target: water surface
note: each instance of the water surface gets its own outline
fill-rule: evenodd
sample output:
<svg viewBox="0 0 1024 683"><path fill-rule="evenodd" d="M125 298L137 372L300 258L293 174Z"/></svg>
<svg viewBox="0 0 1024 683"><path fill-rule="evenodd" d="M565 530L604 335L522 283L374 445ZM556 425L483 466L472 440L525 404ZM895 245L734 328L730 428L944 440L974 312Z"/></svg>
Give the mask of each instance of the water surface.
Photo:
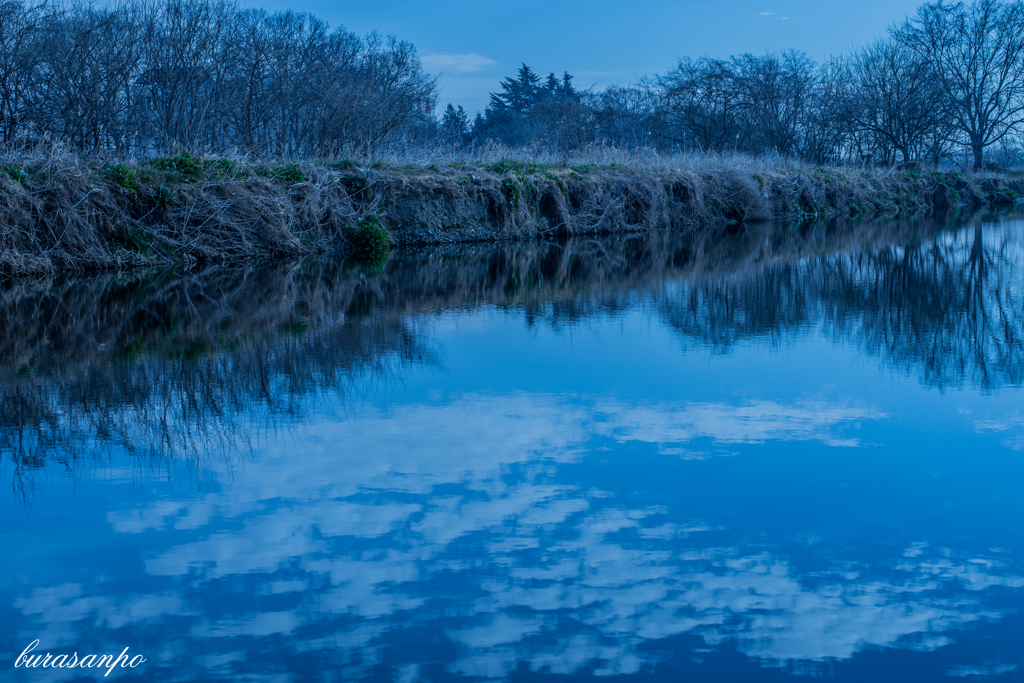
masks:
<svg viewBox="0 0 1024 683"><path fill-rule="evenodd" d="M1021 680L1024 676L1024 400L1024 222L1013 216L850 226L761 227L698 239L670 233L399 252L383 270L333 262L0 283L0 474L6 484L0 496L0 681L73 680L70 672L13 669L14 658L35 638L50 652L141 652L145 668L110 675L149 681L539 680L612 676L671 681L775 681L810 676L852 681Z"/></svg>

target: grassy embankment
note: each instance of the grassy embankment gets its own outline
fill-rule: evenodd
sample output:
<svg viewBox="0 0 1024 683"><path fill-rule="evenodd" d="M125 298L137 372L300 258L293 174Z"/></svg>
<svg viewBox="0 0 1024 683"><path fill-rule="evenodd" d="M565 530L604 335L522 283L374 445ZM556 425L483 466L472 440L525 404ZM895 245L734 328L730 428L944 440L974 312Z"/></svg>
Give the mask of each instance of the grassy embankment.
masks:
<svg viewBox="0 0 1024 683"><path fill-rule="evenodd" d="M0 274L14 274L206 263L347 251L373 262L394 245L491 241L542 236L643 231L660 229L711 230L780 218L785 220L829 216L865 217L920 212L945 213L959 206L1014 206L1024 178L997 173L900 172L887 169L816 168L789 162L769 163L738 157L659 156L652 153L613 153L606 151L542 162L511 157L452 163L353 162L263 163L183 155L122 162L89 161L70 154L30 152L0 154Z"/></svg>

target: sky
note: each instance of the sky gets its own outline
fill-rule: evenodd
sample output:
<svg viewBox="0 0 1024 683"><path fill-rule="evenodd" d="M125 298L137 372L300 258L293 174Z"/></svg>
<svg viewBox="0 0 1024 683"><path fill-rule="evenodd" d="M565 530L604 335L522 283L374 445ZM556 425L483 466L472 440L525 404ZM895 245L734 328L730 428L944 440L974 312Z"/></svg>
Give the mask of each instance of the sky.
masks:
<svg viewBox="0 0 1024 683"><path fill-rule="evenodd" d="M471 114L486 107L489 93L498 90L500 80L513 74L524 62L540 74L570 72L581 89L634 82L642 76L665 72L684 56L726 57L735 54L798 49L819 60L854 49L884 34L888 26L916 12L922 0L860 0L856 2L829 0L571 0L518 0L511 2L456 0L248 0L245 4L273 10L293 9L317 14L335 28L341 26L360 34L373 31L413 42L427 71L440 77L440 108L451 102L463 105Z"/></svg>

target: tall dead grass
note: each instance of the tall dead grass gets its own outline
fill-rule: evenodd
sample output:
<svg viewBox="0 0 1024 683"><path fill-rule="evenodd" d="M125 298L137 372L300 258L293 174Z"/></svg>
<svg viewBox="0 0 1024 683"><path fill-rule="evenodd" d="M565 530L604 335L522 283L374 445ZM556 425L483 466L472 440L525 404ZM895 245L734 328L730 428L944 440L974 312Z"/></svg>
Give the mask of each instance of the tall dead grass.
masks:
<svg viewBox="0 0 1024 683"><path fill-rule="evenodd" d="M345 251L355 229L374 216L394 244L450 243L564 235L658 230L713 230L783 217L899 214L922 211L944 212L957 205L1015 203L1018 180L1003 175L903 172L886 169L815 168L786 159L758 159L742 156L663 155L653 151L593 147L569 154L533 149L512 150L495 146L460 152L447 148L394 151L356 160L329 159L298 163L239 158L197 159L186 155L156 160L86 159L59 145L44 144L0 151L0 274L109 270L171 264L191 265Z"/></svg>

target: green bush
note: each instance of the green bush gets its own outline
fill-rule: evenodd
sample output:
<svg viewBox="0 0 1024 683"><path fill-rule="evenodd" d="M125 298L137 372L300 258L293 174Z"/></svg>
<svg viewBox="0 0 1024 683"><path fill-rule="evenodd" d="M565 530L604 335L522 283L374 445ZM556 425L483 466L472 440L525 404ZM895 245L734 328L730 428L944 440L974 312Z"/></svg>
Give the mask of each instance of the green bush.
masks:
<svg viewBox="0 0 1024 683"><path fill-rule="evenodd" d="M155 191L153 199L154 203L161 208L165 210L168 209L170 205L174 204L172 190L165 186L162 185Z"/></svg>
<svg viewBox="0 0 1024 683"><path fill-rule="evenodd" d="M233 160L224 158L220 158L206 163L209 176L216 179L233 179L242 177L244 175L239 164Z"/></svg>
<svg viewBox="0 0 1024 683"><path fill-rule="evenodd" d="M528 173L536 173L544 171L550 167L546 164L537 162L506 160L502 160L485 166L489 170L495 173L502 174L510 173L522 176Z"/></svg>
<svg viewBox="0 0 1024 683"><path fill-rule="evenodd" d="M151 163L153 167L159 170L174 172L179 174L186 180L194 181L202 179L206 175L206 171L209 163L198 157L193 156L187 152L183 152L179 155L162 157L154 159Z"/></svg>
<svg viewBox="0 0 1024 683"><path fill-rule="evenodd" d="M127 167L123 164L116 164L103 169L102 174L107 177L110 182L123 188L131 194L136 194L140 188L139 180L136 171Z"/></svg>
<svg viewBox="0 0 1024 683"><path fill-rule="evenodd" d="M278 167L258 166L253 169L253 173L260 177L275 179L293 183L303 182L307 180L307 177L298 165L293 163Z"/></svg>
<svg viewBox="0 0 1024 683"><path fill-rule="evenodd" d="M112 239L133 251L148 255L153 253L153 238L151 232L143 224L129 223L120 226L112 235Z"/></svg>
<svg viewBox="0 0 1024 683"><path fill-rule="evenodd" d="M347 175L340 178L338 181L345 189L347 194L352 198L367 201L373 199L373 189L366 177L355 175Z"/></svg>
<svg viewBox="0 0 1024 683"><path fill-rule="evenodd" d="M275 169L273 176L278 179L293 183L303 182L307 180L306 176L297 164L291 163Z"/></svg>
<svg viewBox="0 0 1024 683"><path fill-rule="evenodd" d="M10 178L18 182L26 187L29 185L29 174L24 170L13 164L6 164L3 168L3 172Z"/></svg>
<svg viewBox="0 0 1024 683"><path fill-rule="evenodd" d="M359 221L358 225L346 231L346 236L353 256L358 259L365 260L377 260L382 256L386 258L390 250L391 242L390 236L379 220L375 215L371 214Z"/></svg>

